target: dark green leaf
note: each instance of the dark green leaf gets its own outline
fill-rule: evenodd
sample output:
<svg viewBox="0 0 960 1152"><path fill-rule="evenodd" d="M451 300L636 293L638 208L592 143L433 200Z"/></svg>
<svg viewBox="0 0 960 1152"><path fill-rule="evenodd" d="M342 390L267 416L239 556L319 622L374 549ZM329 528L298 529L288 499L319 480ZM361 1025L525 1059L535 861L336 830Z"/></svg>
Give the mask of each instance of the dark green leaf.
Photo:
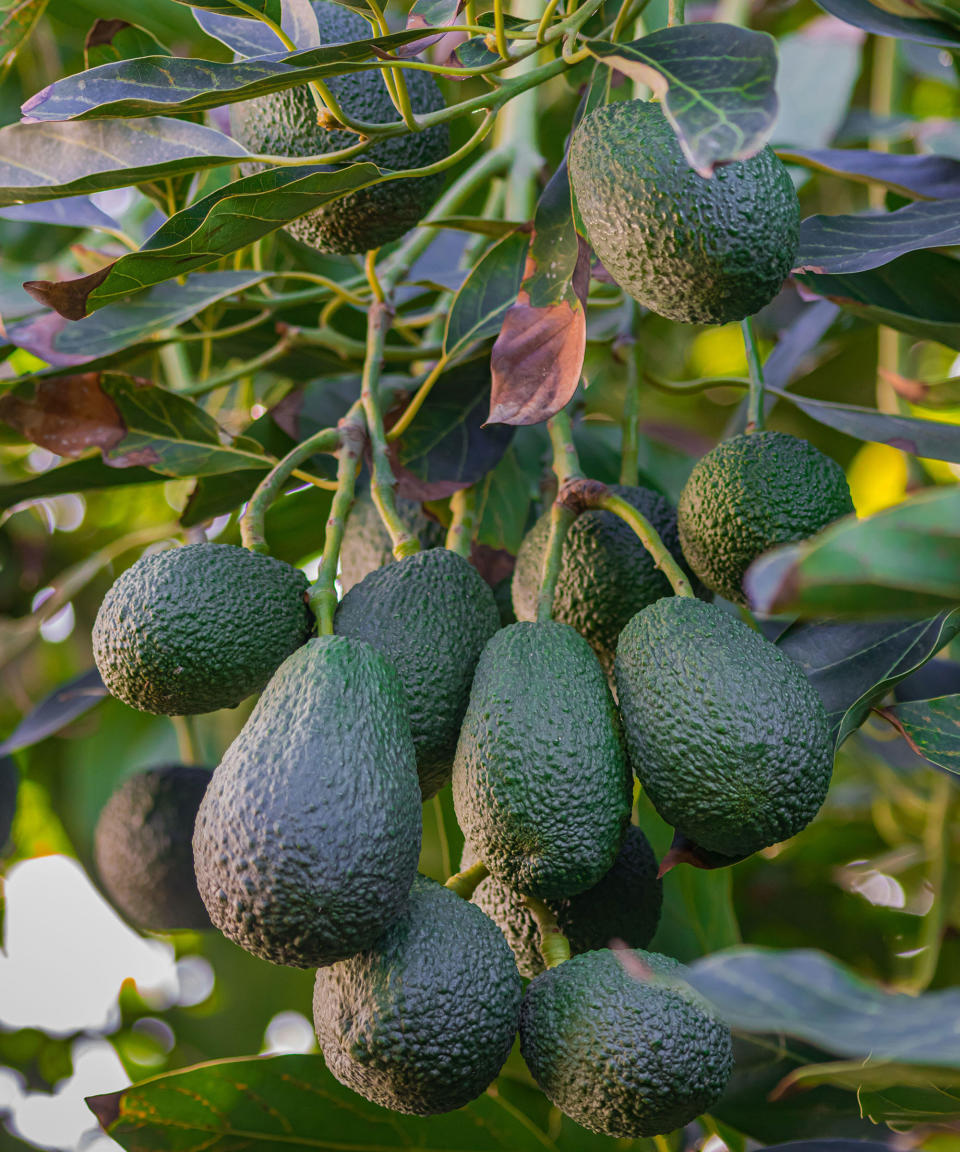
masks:
<svg viewBox="0 0 960 1152"><path fill-rule="evenodd" d="M507 236L492 247L474 267L453 300L448 317L444 339L444 352L449 357L467 349L469 345L499 332L505 313L515 300L521 283L529 244L529 235L517 232Z"/></svg>
<svg viewBox="0 0 960 1152"><path fill-rule="evenodd" d="M960 197L960 160L938 155L904 155L859 149L807 149L777 148L777 153L782 160L866 183L873 182L882 184L909 197L915 196L935 200Z"/></svg>
<svg viewBox="0 0 960 1152"><path fill-rule="evenodd" d="M817 0L819 6L837 18L873 34L915 41L955 49L960 47L960 33L949 25L935 20L917 19L898 16L867 0Z"/></svg>
<svg viewBox="0 0 960 1152"><path fill-rule="evenodd" d="M665 114L673 126L690 165L704 177L709 177L717 164L749 158L762 148L772 132L777 112L775 82L777 62L775 41L769 35L718 22L663 28L627 45L592 39L586 43L592 53L604 63L648 85L661 98Z"/></svg>
<svg viewBox="0 0 960 1152"><path fill-rule="evenodd" d="M478 484L477 497L477 542L495 549L502 549L516 556L525 533L531 501L531 489L536 483L536 476L531 480L522 467L520 458L511 444L493 470L487 473Z"/></svg>
<svg viewBox="0 0 960 1152"><path fill-rule="evenodd" d="M194 7L194 16L200 28L210 36L224 44L241 57L249 58L281 52L284 46L269 26L261 21L248 19L231 6L232 15L225 12L214 12Z"/></svg>
<svg viewBox="0 0 960 1152"><path fill-rule="evenodd" d="M863 723L872 708L898 684L924 666L960 632L960 611L955 610L924 621L854 622L838 621L804 622L794 624L778 638L777 645L800 665L821 696L838 746Z"/></svg>
<svg viewBox="0 0 960 1152"><path fill-rule="evenodd" d="M54 225L60 227L119 230L118 222L98 208L88 197L76 196L46 202L12 205L0 209L0 219L15 221L23 221Z"/></svg>
<svg viewBox="0 0 960 1152"><path fill-rule="evenodd" d="M898 703L882 710L882 714L894 724L915 751L927 760L960 775L960 694L931 699Z"/></svg>
<svg viewBox="0 0 960 1152"><path fill-rule="evenodd" d="M795 270L836 275L865 271L879 267L917 249L949 246L960 243L960 199L937 201L919 201L891 212L844 215L814 215L802 221L800 233L800 245Z"/></svg>
<svg viewBox="0 0 960 1152"><path fill-rule="evenodd" d="M85 67L89 69L108 63L150 55L172 55L169 49L147 30L121 19L97 19L87 36L84 45Z"/></svg>
<svg viewBox="0 0 960 1152"><path fill-rule="evenodd" d="M111 467L98 455L68 463L41 473L29 479L0 486L0 509L8 509L27 501L55 495L114 487L123 487L141 484L162 482L164 477L143 467L133 467L122 469Z"/></svg>
<svg viewBox="0 0 960 1152"><path fill-rule="evenodd" d="M47 6L48 0L0 0L0 67L6 67L14 58L33 30Z"/></svg>
<svg viewBox="0 0 960 1152"><path fill-rule="evenodd" d="M198 124L162 118L149 118L132 122L33 124L13 124L0 130L0 205L51 199L123 186L235 162L249 155L244 148L224 134Z"/></svg>
<svg viewBox="0 0 960 1152"><path fill-rule="evenodd" d="M257 17L250 13L246 13L229 0L175 0L179 3L189 4L193 7L258 22ZM245 0L249 7L258 13L268 16L274 23L279 23L282 17L282 0Z"/></svg>
<svg viewBox="0 0 960 1152"><path fill-rule="evenodd" d="M764 613L819 617L833 615L853 617L923 615L960 604L960 487L926 491L864 520L847 516L804 543L777 548L756 560L745 576L745 586L753 607Z"/></svg>
<svg viewBox="0 0 960 1152"><path fill-rule="evenodd" d="M108 694L97 668L92 668L62 685L43 699L21 722L14 731L0 746L0 758L38 743L58 731L89 710Z"/></svg>

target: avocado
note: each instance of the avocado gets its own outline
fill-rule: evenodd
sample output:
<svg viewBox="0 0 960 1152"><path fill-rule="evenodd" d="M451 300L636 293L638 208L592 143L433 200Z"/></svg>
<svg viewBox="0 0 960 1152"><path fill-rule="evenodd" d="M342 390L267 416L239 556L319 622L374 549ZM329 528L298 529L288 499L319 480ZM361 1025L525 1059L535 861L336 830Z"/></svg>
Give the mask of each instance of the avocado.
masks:
<svg viewBox="0 0 960 1152"><path fill-rule="evenodd" d="M520 1014L520 1050L535 1081L554 1105L586 1129L615 1137L646 1137L665 1134L682 1127L712 1106L721 1096L733 1066L730 1028L716 1018L709 1006L684 980L685 968L672 958L639 950L624 955L618 951L600 950L581 954L539 975L527 988Z"/></svg>
<svg viewBox="0 0 960 1152"><path fill-rule="evenodd" d="M686 483L679 502L679 534L685 556L704 584L731 601L746 604L742 581L747 568L761 554L778 545L808 538L836 519L855 511L843 468L804 439L780 432L757 431L725 440L699 460Z"/></svg>
<svg viewBox="0 0 960 1152"><path fill-rule="evenodd" d="M19 784L19 775L17 767L12 757L3 755L0 759L0 858L7 845L11 834L16 813L17 799Z"/></svg>
<svg viewBox="0 0 960 1152"><path fill-rule="evenodd" d="M95 662L110 693L134 708L150 713L181 715L209 712L234 706L263 688L283 660L308 639L314 624L306 602L308 583L304 573L286 563L233 545L200 543L144 555L117 579L101 603L92 632Z"/></svg>
<svg viewBox="0 0 960 1152"><path fill-rule="evenodd" d="M157 932L185 929L210 929L211 922L198 891L194 868L192 841L196 814L212 774L207 768L174 764L147 769L125 779L107 802L98 819L94 835L94 853L97 870L108 898L126 918L141 928Z"/></svg>
<svg viewBox="0 0 960 1152"><path fill-rule="evenodd" d="M442 547L420 552L369 574L345 595L336 610L334 633L366 641L383 653L396 667L405 692L423 799L431 798L450 778L454 755L476 665L484 645L499 627L499 615L491 589L466 559Z"/></svg>
<svg viewBox="0 0 960 1152"><path fill-rule="evenodd" d="M512 956L499 930L479 909L432 880L416 876L404 913L364 952L317 972L314 1000L314 1020L318 1041L330 1071L339 1081L374 1103L399 1112L427 1115L458 1109L482 1093L497 1076L515 1039L522 984Z"/></svg>
<svg viewBox="0 0 960 1152"><path fill-rule="evenodd" d="M340 556L340 583L344 594L371 572L394 562L391 541L369 492L365 490L356 499L348 517L343 537ZM427 517L419 503L398 496L396 503L400 519L407 530L418 538L423 549L443 546L445 538L445 530L441 524Z"/></svg>
<svg viewBox="0 0 960 1152"><path fill-rule="evenodd" d="M309 641L281 665L215 771L197 816L193 847L199 889L214 925L250 953L276 963L299 967L317 967L346 958L369 946L403 909L417 867L421 838L421 806L414 749L398 674L382 655L365 642L340 636L325 636Z"/></svg>
<svg viewBox="0 0 960 1152"><path fill-rule="evenodd" d="M652 311L670 319L698 324L723 324L753 315L776 295L794 264L799 244L799 202L786 167L768 146L747 160L720 165L708 179L690 168L675 133L658 103L633 100L606 104L585 117L575 131L569 151L570 179L588 239L607 272L626 292Z"/></svg>
<svg viewBox="0 0 960 1152"><path fill-rule="evenodd" d="M823 703L797 664L761 635L720 608L687 596L662 599L634 616L620 636L614 671L630 757L639 780L660 816L695 845L726 857L742 856L784 840L800 831L817 813L827 793L833 764L833 747Z"/></svg>
<svg viewBox="0 0 960 1152"><path fill-rule="evenodd" d="M606 673L612 675L617 638L628 620L643 607L673 592L670 584L630 526L612 512L593 509L580 514L570 527L564 540L560 571L553 602L553 618L571 625L591 644ZM543 514L526 535L519 550L512 588L514 610L519 620L535 620L544 559L550 531L550 510ZM676 511L663 497L648 488L609 485L610 492L624 499L649 520L679 564L686 569L678 538Z"/></svg>
<svg viewBox="0 0 960 1152"><path fill-rule="evenodd" d="M290 235L319 252L349 254L374 249L397 239L417 224L441 193L447 175L442 172L429 176L391 180L360 189L301 216L283 227ZM252 153L306 158L355 146L361 138L351 131L321 127L318 121L318 108L308 85L302 85L229 106L233 136ZM449 152L449 127L444 123L415 132L379 140L340 166L369 160L384 169L398 171L431 165L445 159ZM385 124L400 121L379 69L366 69L323 79L347 117L369 123ZM328 0L313 0L323 46L369 39L375 35L369 23L360 15ZM414 114L436 112L445 105L439 86L431 73L404 68L403 74Z"/></svg>
<svg viewBox="0 0 960 1152"><path fill-rule="evenodd" d="M638 827L630 825L611 870L593 887L567 899L546 902L574 955L608 946L612 940L619 940L631 947L645 947L653 937L659 921L662 902L662 881L657 877L658 864L647 838ZM522 976L532 978L544 971L538 926L522 897L492 876L481 882L471 900L498 925L511 948ZM468 842L461 860L461 870L477 862L477 855Z"/></svg>
<svg viewBox="0 0 960 1152"><path fill-rule="evenodd" d="M495 633L481 654L460 736L453 769L453 795L459 825L492 875L522 894L558 900L595 886L612 867L626 830L632 802L632 786L616 712L602 669L587 642L565 623L519 622Z"/></svg>

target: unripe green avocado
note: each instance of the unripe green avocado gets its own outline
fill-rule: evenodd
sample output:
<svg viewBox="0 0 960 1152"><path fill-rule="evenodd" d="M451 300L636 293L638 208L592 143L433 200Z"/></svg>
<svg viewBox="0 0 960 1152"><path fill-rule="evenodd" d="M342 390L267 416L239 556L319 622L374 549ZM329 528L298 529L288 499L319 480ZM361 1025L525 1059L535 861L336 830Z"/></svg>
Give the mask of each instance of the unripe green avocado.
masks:
<svg viewBox="0 0 960 1152"><path fill-rule="evenodd" d="M667 956L636 950L626 956L607 949L579 955L539 975L527 988L520 1014L521 1051L532 1076L548 1098L569 1117L591 1131L615 1137L647 1137L669 1133L695 1119L721 1097L733 1065L730 1029L715 1017L707 1003L684 982L684 967Z"/></svg>
<svg viewBox="0 0 960 1152"><path fill-rule="evenodd" d="M663 596L672 595L672 587L630 526L612 512L590 509L577 517L565 537L552 611L553 618L572 626L590 643L608 676L612 674L617 639L623 627L636 612ZM550 530L550 510L543 514L526 535L519 550L512 588L514 610L519 620L535 620L544 559ZM628 502L650 521L676 560L686 569L678 539L676 512L664 497L647 488L610 485L610 491Z"/></svg>
<svg viewBox="0 0 960 1152"><path fill-rule="evenodd" d="M651 847L640 828L630 825L611 870L593 887L568 899L544 902L556 917L559 930L567 939L573 955L609 946L612 940L620 940L631 948L645 947L653 937L659 921L662 903L662 881L657 877L658 865ZM544 970L538 925L522 897L493 876L481 881L471 900L498 925L511 948L522 976L532 979ZM475 863L479 857L468 842L461 860L461 870Z"/></svg>
<svg viewBox="0 0 960 1152"><path fill-rule="evenodd" d="M405 692L423 799L429 799L448 782L476 665L484 646L500 625L499 613L491 589L466 559L442 547L420 552L370 574L343 597L335 615L334 632L369 642L395 665Z"/></svg>
<svg viewBox="0 0 960 1152"><path fill-rule="evenodd" d="M394 241L416 225L438 198L447 176L442 172L429 176L390 180L360 189L320 207L283 226L288 233L321 253L361 253ZM359 137L349 130L320 127L317 107L307 84L230 105L232 131L236 139L253 153L308 157L333 152L356 145ZM445 159L449 151L449 128L443 123L415 132L378 140L343 164L371 161L383 169L397 171L428 166ZM383 72L369 69L324 78L325 83L348 118L369 123L391 123L400 119L385 86ZM374 35L368 22L360 15L328 0L313 0L323 46L368 39ZM428 72L404 69L404 78L414 114L438 111L445 103L436 79Z"/></svg>
<svg viewBox="0 0 960 1152"><path fill-rule="evenodd" d="M394 667L369 644L345 637L325 636L310 641L281 665L215 771L197 816L193 847L199 889L214 925L250 953L279 964L309 968L333 963L368 947L402 911L417 867L421 838L421 804L414 749L401 685Z"/></svg>
<svg viewBox="0 0 960 1152"><path fill-rule="evenodd" d="M210 919L197 890L192 845L195 818L212 773L206 768L175 764L152 768L128 777L112 795L99 816L94 835L94 853L97 869L107 895L120 912L138 927L158 932L186 929L210 929Z"/></svg>
<svg viewBox="0 0 960 1152"><path fill-rule="evenodd" d="M758 633L719 607L688 597L664 598L639 612L621 633L615 664L615 676L631 762L639 780L660 816L695 845L725 857L741 857L794 836L816 815L826 795L832 771L833 747L822 701L797 664Z"/></svg>
<svg viewBox="0 0 960 1152"><path fill-rule="evenodd" d="M492 874L519 892L545 899L564 898L596 885L611 868L625 834L632 801L632 784L614 704L602 670L587 642L565 623L521 622L498 631L486 645L478 663L454 763L453 796L459 825Z"/></svg>
<svg viewBox="0 0 960 1152"><path fill-rule="evenodd" d="M588 238L605 269L625 291L654 312L671 319L698 324L723 324L753 315L777 294L795 261L799 243L799 202L785 167L769 146L748 159L719 166L707 180L691 168L659 103L633 100L606 104L584 118L574 133L569 152L570 179Z"/></svg>
<svg viewBox="0 0 960 1152"><path fill-rule="evenodd" d="M305 599L309 583L301 571L279 560L232 545L201 543L144 555L115 581L101 604L93 629L93 652L98 669L110 693L132 707L151 713L181 715L209 712L234 706L263 688L280 664L309 637L314 624Z"/></svg>
<svg viewBox="0 0 960 1152"><path fill-rule="evenodd" d="M349 514L343 536L340 557L340 582L343 592L347 592L371 572L394 562L391 540L369 493L367 489L358 495ZM398 497L396 501L398 514L406 530L419 539L422 548L427 549L443 546L446 531L441 524L428 518L419 503Z"/></svg>
<svg viewBox="0 0 960 1152"><path fill-rule="evenodd" d="M427 1115L458 1109L482 1093L497 1076L515 1040L522 982L509 949L495 925L479 909L432 880L417 875L404 913L365 952L316 973L314 1020L318 1041L330 1071L337 1079L367 1099L398 1112Z"/></svg>
<svg viewBox="0 0 960 1152"><path fill-rule="evenodd" d="M742 582L746 570L757 557L775 546L811 537L834 520L855 511L843 468L807 441L781 432L758 431L725 440L697 462L681 495L678 512L679 532L685 557L705 585L740 605L746 603Z"/></svg>

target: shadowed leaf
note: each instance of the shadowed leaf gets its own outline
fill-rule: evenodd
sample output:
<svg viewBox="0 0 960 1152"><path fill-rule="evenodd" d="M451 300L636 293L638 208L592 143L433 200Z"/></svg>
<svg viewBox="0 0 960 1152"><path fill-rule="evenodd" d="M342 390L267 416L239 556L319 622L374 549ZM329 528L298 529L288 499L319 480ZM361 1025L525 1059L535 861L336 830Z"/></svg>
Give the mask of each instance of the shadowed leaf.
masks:
<svg viewBox="0 0 960 1152"><path fill-rule="evenodd" d="M937 20L917 19L899 16L867 0L816 0L820 7L839 19L879 36L886 36L956 49L960 46L960 32L946 23Z"/></svg>
<svg viewBox="0 0 960 1152"><path fill-rule="evenodd" d="M43 699L18 725L14 731L0 746L0 756L5 756L36 744L57 732L93 707L108 694L97 668L92 668L62 685Z"/></svg>
<svg viewBox="0 0 960 1152"><path fill-rule="evenodd" d="M89 69L108 63L150 55L171 55L171 51L147 30L121 19L98 19L90 29L84 43L85 67Z"/></svg>
<svg viewBox="0 0 960 1152"><path fill-rule="evenodd" d="M226 45L240 57L247 58L279 53L284 49L283 44L268 25L260 21L246 18L230 4L231 15L226 12L215 12L195 7L193 13L198 25L208 35Z"/></svg>
<svg viewBox="0 0 960 1152"><path fill-rule="evenodd" d="M866 183L873 182L882 184L909 197L915 196L935 200L960 197L960 160L938 155L904 155L876 152L863 149L806 149L777 148L777 153L782 160Z"/></svg>
<svg viewBox="0 0 960 1152"><path fill-rule="evenodd" d="M905 738L916 753L929 761L960 775L960 693L927 700L903 702L881 709L880 714L890 721Z"/></svg>
<svg viewBox="0 0 960 1152"><path fill-rule="evenodd" d="M41 203L32 203L8 206L0 209L0 219L46 224L63 227L98 229L114 231L119 230L119 223L100 209L86 196L73 196Z"/></svg>

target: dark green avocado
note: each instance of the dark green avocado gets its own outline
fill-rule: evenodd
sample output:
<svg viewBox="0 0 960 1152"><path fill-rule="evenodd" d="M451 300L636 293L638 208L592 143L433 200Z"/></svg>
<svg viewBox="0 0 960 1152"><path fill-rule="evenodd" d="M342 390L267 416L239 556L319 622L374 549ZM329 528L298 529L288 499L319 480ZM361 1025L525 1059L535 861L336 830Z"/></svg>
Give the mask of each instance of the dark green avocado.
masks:
<svg viewBox="0 0 960 1152"><path fill-rule="evenodd" d="M721 1097L733 1065L730 1029L716 1018L706 1002L684 982L684 967L669 957L637 950L627 954L602 949L577 956L539 975L527 988L520 1014L521 1052L532 1075L549 1100L584 1128L613 1137L632 1138L665 1134L682 1127L711 1107Z"/></svg>
<svg viewBox="0 0 960 1152"><path fill-rule="evenodd" d="M680 538L685 556L704 584L731 601L746 604L742 581L747 568L758 556L774 547L810 537L836 519L854 512L851 494L842 467L805 440L781 432L759 431L725 440L697 462L682 492L678 509Z"/></svg>
<svg viewBox="0 0 960 1152"><path fill-rule="evenodd" d="M344 594L370 573L394 562L391 541L369 492L367 489L356 498L346 523L340 555L340 581ZM422 548L427 549L443 546L446 531L441 524L428 518L418 502L397 497L397 511L406 529L419 539Z"/></svg>
<svg viewBox="0 0 960 1152"><path fill-rule="evenodd" d="M480 910L434 881L417 876L404 913L365 952L316 973L314 1020L318 1041L330 1071L340 1081L372 1102L399 1112L427 1115L458 1109L482 1093L497 1076L508 1055L516 1033L522 982L509 949L495 925Z"/></svg>
<svg viewBox="0 0 960 1152"><path fill-rule="evenodd" d="M486 643L500 625L499 613L491 589L473 567L459 555L442 547L420 552L368 575L344 596L335 615L334 632L369 642L397 667L406 697L423 798L431 798L450 778L453 759L477 661Z"/></svg>
<svg viewBox="0 0 960 1152"><path fill-rule="evenodd" d="M262 689L284 659L307 640L314 626L306 601L308 582L303 573L285 562L232 545L201 543L144 555L116 580L101 604L92 632L95 662L110 693L134 708L151 713L181 715L210 712L235 705Z"/></svg>
<svg viewBox="0 0 960 1152"><path fill-rule="evenodd" d="M755 314L777 294L794 264L799 242L799 202L787 169L768 146L749 159L719 166L708 180L690 167L659 103L634 100L606 104L584 118L574 134L569 153L570 178L588 238L604 268L625 291L653 311L670 319L699 324L723 324Z"/></svg>
<svg viewBox="0 0 960 1152"><path fill-rule="evenodd" d="M312 968L344 959L369 946L402 911L417 867L421 837L421 804L414 749L398 673L379 652L363 641L328 635L308 642L284 662L268 685L249 718L215 770L197 816L193 846L198 886L213 923L229 938L253 954L279 964Z"/></svg>
<svg viewBox="0 0 960 1152"><path fill-rule="evenodd" d="M366 187L314 210L284 226L288 233L319 252L347 254L363 252L397 240L420 221L444 189L445 172L428 176L392 180ZM310 157L352 147L360 138L353 132L320 127L317 106L308 86L302 85L229 106L233 136L252 153L300 157ZM384 169L396 171L427 166L445 159L449 151L449 129L445 123L414 132L379 140L343 164L370 161ZM391 123L400 119L388 93L380 70L361 70L323 79L348 118L369 123ZM374 35L368 22L359 14L327 0L313 0L323 46L368 39ZM438 111L445 103L436 79L428 72L404 69L404 77L414 114Z"/></svg>
<svg viewBox="0 0 960 1152"><path fill-rule="evenodd" d="M672 595L671 584L659 570L633 530L615 514L604 510L588 510L576 518L564 540L560 572L553 601L553 618L571 625L590 643L608 676L612 674L617 638L628 620L639 610L663 596ZM548 509L528 532L519 550L512 586L513 604L518 620L535 620L544 558L550 530L550 513ZM626 500L651 522L674 557L686 569L678 538L676 511L663 497L648 488L610 485L610 492Z"/></svg>
<svg viewBox="0 0 960 1152"><path fill-rule="evenodd" d="M657 878L658 864L651 847L640 828L630 825L612 868L594 887L566 899L545 902L556 917L559 929L567 939L573 955L609 946L612 940L619 940L631 948L645 947L653 937L659 921L662 902L662 882ZM512 950L522 976L532 978L544 971L538 925L521 896L491 875L477 887L472 899L500 928ZM461 870L478 861L475 851L467 843L461 862Z"/></svg>
<svg viewBox="0 0 960 1152"><path fill-rule="evenodd" d="M661 817L695 845L724 857L740 857L794 836L816 815L827 793L833 765L833 747L823 703L797 664L762 636L720 608L690 597L671 597L641 610L624 629L617 649L615 676L631 762L642 786Z"/></svg>
<svg viewBox="0 0 960 1152"><path fill-rule="evenodd" d="M94 852L97 869L107 896L125 917L142 929L159 932L186 929L210 929L211 922L197 889L192 846L195 817L212 773L206 768L173 764L148 769L126 778L101 811L94 834Z"/></svg>
<svg viewBox="0 0 960 1152"><path fill-rule="evenodd" d="M614 704L602 670L587 642L565 623L521 622L498 631L484 648L476 672L454 762L453 793L458 822L492 875L519 892L545 899L564 898L594 886L610 870L625 835L632 801L632 785Z"/></svg>

